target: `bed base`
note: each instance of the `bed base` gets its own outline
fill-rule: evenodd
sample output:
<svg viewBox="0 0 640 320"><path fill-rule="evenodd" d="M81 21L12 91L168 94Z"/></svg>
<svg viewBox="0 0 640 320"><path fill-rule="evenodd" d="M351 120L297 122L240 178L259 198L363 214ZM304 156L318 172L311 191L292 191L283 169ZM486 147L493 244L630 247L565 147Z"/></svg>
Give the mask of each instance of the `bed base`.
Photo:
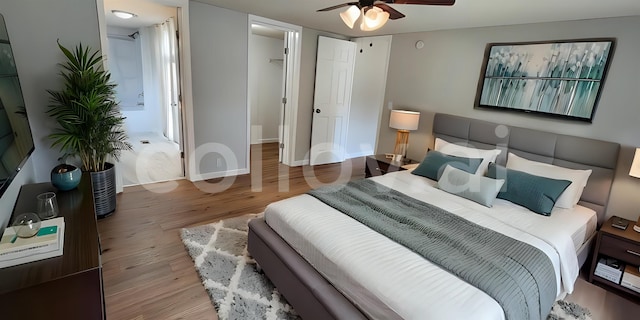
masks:
<svg viewBox="0 0 640 320"><path fill-rule="evenodd" d="M368 319L362 312L334 287L275 232L268 226L263 217L249 221L248 242L248 251L266 275L301 317L306 320L345 319Z"/></svg>
<svg viewBox="0 0 640 320"><path fill-rule="evenodd" d="M249 221L248 242L248 251L268 277L303 319L319 320L330 319L368 319L354 304L343 295L320 274L272 229L268 226L263 217ZM592 235L578 251L578 260L580 267L584 264L590 251L594 236Z"/></svg>

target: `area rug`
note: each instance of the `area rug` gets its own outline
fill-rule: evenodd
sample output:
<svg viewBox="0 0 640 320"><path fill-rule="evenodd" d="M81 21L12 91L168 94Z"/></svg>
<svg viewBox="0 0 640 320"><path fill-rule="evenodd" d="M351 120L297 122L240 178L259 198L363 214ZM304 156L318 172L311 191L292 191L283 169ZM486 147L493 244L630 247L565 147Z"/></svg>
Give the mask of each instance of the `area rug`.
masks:
<svg viewBox="0 0 640 320"><path fill-rule="evenodd" d="M203 284L207 291L220 319L266 319L273 320L280 319L287 320L300 319L293 309L280 294L270 281L256 267L255 261L248 255L247 246L247 222L261 215L253 214L222 220L213 224L181 229L181 236L184 244L194 262Z"/></svg>
<svg viewBox="0 0 640 320"><path fill-rule="evenodd" d="M286 320L301 319L262 272L257 269L255 261L247 254L247 222L261 215L252 214L224 220L209 224L190 228L181 229L181 236L184 244L194 262L197 270L218 314L219 319L267 319L272 320L281 319ZM591 320L591 314L588 309L574 303L560 300L555 303L547 320Z"/></svg>

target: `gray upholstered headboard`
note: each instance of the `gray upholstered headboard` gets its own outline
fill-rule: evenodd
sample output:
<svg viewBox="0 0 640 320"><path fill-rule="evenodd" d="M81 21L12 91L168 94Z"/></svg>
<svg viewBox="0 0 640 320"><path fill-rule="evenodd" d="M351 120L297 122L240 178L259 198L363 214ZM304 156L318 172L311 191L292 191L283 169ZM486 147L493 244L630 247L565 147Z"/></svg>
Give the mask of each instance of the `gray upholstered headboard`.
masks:
<svg viewBox="0 0 640 320"><path fill-rule="evenodd" d="M503 150L496 162L504 166L508 152L513 153L528 159L574 169L589 169L593 170L579 202L580 205L591 208L597 212L599 225L604 222L606 208L615 172L620 147L617 143L552 133L536 130L510 126L474 119L445 114L435 114L433 129L434 136L451 142L463 144L480 149L499 149Z"/></svg>

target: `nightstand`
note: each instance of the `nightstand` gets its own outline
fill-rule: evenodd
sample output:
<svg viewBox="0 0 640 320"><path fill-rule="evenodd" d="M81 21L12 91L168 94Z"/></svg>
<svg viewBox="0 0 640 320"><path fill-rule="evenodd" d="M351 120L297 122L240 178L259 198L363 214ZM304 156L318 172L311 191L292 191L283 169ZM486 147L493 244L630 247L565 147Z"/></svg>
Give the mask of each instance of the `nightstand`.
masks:
<svg viewBox="0 0 640 320"><path fill-rule="evenodd" d="M613 227L612 222L619 217L614 216L607 220L602 226L598 233L596 245L595 247L588 280L614 292L633 300L640 301L640 293L622 286L621 285L607 280L594 274L599 259L603 257L613 258L626 265L629 265L636 269L640 266L640 233L633 230L634 221L626 220L628 223L627 229L623 230Z"/></svg>
<svg viewBox="0 0 640 320"><path fill-rule="evenodd" d="M378 155L366 156L365 175L366 179L373 176L383 175L389 172L392 172L406 170L401 167L407 164L418 163L410 159L406 159L406 158L401 161L395 161L391 158L387 158L383 153Z"/></svg>

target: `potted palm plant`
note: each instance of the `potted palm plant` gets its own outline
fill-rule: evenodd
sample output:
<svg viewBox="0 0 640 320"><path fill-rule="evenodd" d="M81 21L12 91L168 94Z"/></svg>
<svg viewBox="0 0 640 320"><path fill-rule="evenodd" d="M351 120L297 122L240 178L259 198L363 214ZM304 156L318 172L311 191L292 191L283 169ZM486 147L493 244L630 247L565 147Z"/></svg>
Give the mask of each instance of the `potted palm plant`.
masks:
<svg viewBox="0 0 640 320"><path fill-rule="evenodd" d="M79 44L72 52L58 42L59 47L67 59L59 65L63 68L60 74L64 82L64 88L58 91L48 90L51 100L47 113L56 120L59 126L49 137L52 141L52 147L59 147L65 159L72 157L80 160L82 170L90 175L93 187L96 213L100 219L114 212L116 205L115 172L114 165L106 160L118 160L121 151L130 150L131 146L123 129L124 118L115 99L115 85L110 80L110 74L103 69L101 56L98 50L94 51Z"/></svg>

